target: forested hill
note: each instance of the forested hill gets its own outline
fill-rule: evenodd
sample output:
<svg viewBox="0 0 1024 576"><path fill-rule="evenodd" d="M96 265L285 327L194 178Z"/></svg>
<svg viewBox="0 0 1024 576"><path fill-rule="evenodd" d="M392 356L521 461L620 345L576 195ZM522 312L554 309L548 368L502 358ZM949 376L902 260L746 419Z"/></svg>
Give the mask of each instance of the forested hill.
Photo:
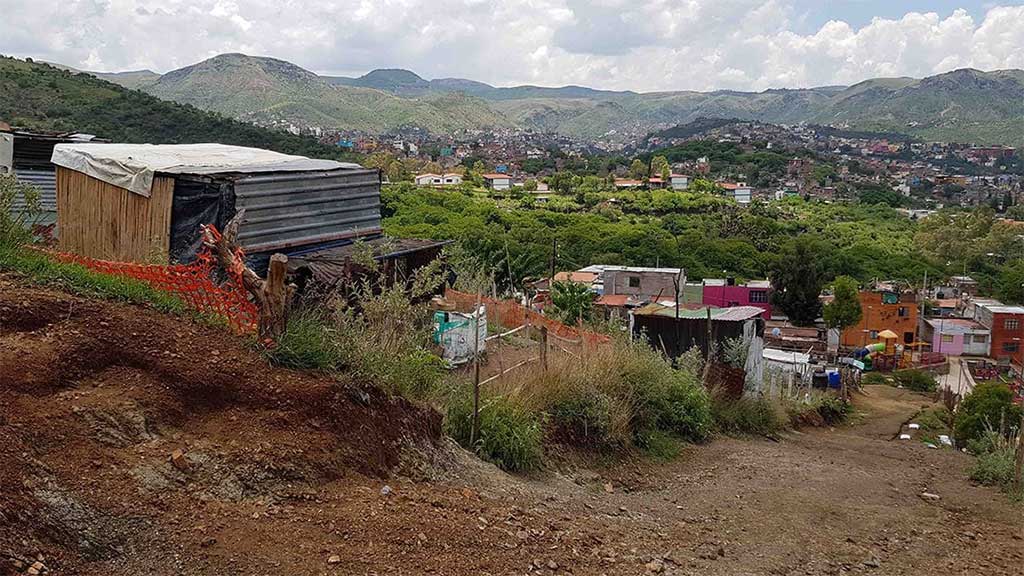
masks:
<svg viewBox="0 0 1024 576"><path fill-rule="evenodd" d="M99 79L93 76L61 69L45 64L0 56L0 120L14 126L45 130L84 132L119 142L160 143L185 143L214 142L263 148L286 153L325 158L343 158L344 154L337 148L321 144L314 139L259 127L189 106L170 102Z"/></svg>

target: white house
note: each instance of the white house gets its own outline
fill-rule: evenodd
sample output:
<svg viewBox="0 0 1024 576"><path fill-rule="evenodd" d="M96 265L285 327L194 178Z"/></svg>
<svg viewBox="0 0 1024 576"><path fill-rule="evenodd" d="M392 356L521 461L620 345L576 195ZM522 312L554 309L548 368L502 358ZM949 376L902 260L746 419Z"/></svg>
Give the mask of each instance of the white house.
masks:
<svg viewBox="0 0 1024 576"><path fill-rule="evenodd" d="M670 187L674 190L684 190L688 188L689 180L689 176L682 174L677 174L673 173L670 177Z"/></svg>
<svg viewBox="0 0 1024 576"><path fill-rule="evenodd" d="M512 186L512 178L508 174L496 173L492 173L490 174L483 174L482 176L485 182L485 187L497 190L509 190Z"/></svg>
<svg viewBox="0 0 1024 576"><path fill-rule="evenodd" d="M430 173L426 173L414 176L414 181L417 186L441 186L458 185L462 183L462 175L455 173L448 173L441 175Z"/></svg>
<svg viewBox="0 0 1024 576"><path fill-rule="evenodd" d="M416 175L413 180L417 186L432 186L441 185L443 182L443 176L431 173L426 173L424 174Z"/></svg>
<svg viewBox="0 0 1024 576"><path fill-rule="evenodd" d="M726 195L734 198L737 203L744 204L749 204L752 199L752 189L744 182L737 183L721 183L720 186L726 191Z"/></svg>

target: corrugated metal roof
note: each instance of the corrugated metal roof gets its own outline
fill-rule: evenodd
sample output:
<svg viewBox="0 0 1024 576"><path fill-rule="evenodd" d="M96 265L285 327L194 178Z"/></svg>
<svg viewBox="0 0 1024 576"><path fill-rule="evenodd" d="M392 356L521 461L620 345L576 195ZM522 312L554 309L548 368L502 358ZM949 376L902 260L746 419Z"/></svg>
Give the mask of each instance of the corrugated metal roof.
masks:
<svg viewBox="0 0 1024 576"><path fill-rule="evenodd" d="M688 307L680 306L678 317L682 319L706 319L710 308L712 320L728 322L735 321L744 321L761 316L765 311L761 308L750 306L741 306L726 308L719 308L703 306L695 307ZM672 317L676 316L676 306L669 306L659 303L653 303L642 307L635 311L635 315L644 315Z"/></svg>

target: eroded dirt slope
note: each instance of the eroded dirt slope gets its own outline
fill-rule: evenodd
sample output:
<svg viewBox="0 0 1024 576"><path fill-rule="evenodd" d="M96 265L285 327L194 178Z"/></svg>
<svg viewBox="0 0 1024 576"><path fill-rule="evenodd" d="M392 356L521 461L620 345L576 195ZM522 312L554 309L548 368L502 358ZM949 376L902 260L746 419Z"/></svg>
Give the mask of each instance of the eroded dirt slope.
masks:
<svg viewBox="0 0 1024 576"><path fill-rule="evenodd" d="M849 427L786 434L780 441L719 439L705 446L690 446L674 462L659 464L635 457L595 471L571 467L572 458L559 459L562 467L526 478L509 476L479 462L441 438L439 415L361 386L268 367L248 346L217 329L171 318L137 307L86 300L51 290L27 288L0 277L0 573L25 573L34 563L50 574L261 575L580 574L763 575L1018 575L1024 573L1024 511L995 490L967 483L968 455L891 440L899 425L931 401L921 395L878 386L855 398L860 414Z"/></svg>

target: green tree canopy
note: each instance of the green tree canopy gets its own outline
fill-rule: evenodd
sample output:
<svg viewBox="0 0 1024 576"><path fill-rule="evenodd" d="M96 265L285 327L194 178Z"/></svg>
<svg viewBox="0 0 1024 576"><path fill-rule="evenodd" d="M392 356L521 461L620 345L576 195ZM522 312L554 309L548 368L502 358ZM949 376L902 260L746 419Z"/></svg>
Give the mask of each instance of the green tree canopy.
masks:
<svg viewBox="0 0 1024 576"><path fill-rule="evenodd" d="M574 324L580 321L589 319L591 312L594 295L587 285L575 282L553 282L551 289L552 303L560 319L567 324Z"/></svg>
<svg viewBox="0 0 1024 576"><path fill-rule="evenodd" d="M862 311L859 296L857 281L849 276L840 276L832 283L833 300L823 307L823 317L827 326L841 330L857 324L862 319Z"/></svg>
<svg viewBox="0 0 1024 576"><path fill-rule="evenodd" d="M805 235L799 237L785 248L780 257L772 267L769 276L774 288L773 301L789 318L792 323L798 326L811 326L819 316L822 308L819 296L825 281L821 263L821 248L813 238Z"/></svg>

